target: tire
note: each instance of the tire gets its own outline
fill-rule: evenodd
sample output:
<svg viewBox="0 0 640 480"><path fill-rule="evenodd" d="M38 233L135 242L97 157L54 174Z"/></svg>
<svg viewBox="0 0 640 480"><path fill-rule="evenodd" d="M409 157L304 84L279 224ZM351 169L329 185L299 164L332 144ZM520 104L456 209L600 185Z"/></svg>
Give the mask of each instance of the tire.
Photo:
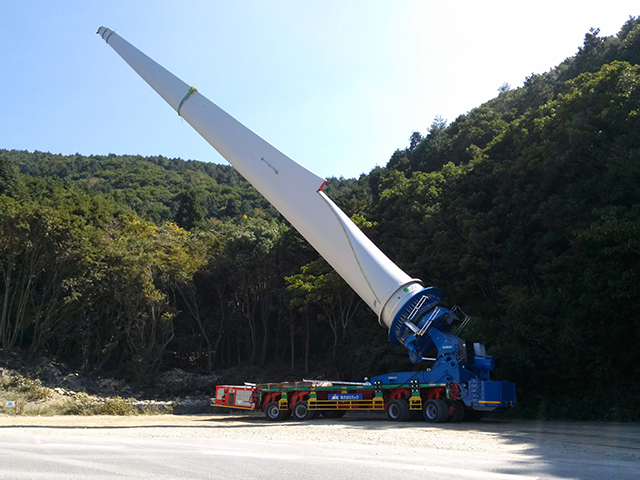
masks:
<svg viewBox="0 0 640 480"><path fill-rule="evenodd" d="M305 400L302 401L298 401L293 407L292 411L292 415L295 420L302 421L307 421L313 419L317 417L317 411L308 410L308 402Z"/></svg>
<svg viewBox="0 0 640 480"><path fill-rule="evenodd" d="M395 421L403 422L408 420L410 415L408 402L404 400L390 400L387 405L386 411L388 419Z"/></svg>
<svg viewBox="0 0 640 480"><path fill-rule="evenodd" d="M449 414L448 421L455 423L459 422L463 420L465 415L465 407L464 403L459 400L448 400L444 402L446 402L449 410L448 411Z"/></svg>
<svg viewBox="0 0 640 480"><path fill-rule="evenodd" d="M328 419L332 419L339 418L343 417L346 413L346 411L344 410L328 410L324 411L321 411L322 416Z"/></svg>
<svg viewBox="0 0 640 480"><path fill-rule="evenodd" d="M265 417L270 421L281 421L285 419L288 412L286 411L280 410L278 401L275 401L268 404L265 409Z"/></svg>
<svg viewBox="0 0 640 480"><path fill-rule="evenodd" d="M423 408L423 414L426 421L432 423L440 423L444 422L448 419L449 415L449 409L447 404L442 400L437 399L433 399L426 402Z"/></svg>

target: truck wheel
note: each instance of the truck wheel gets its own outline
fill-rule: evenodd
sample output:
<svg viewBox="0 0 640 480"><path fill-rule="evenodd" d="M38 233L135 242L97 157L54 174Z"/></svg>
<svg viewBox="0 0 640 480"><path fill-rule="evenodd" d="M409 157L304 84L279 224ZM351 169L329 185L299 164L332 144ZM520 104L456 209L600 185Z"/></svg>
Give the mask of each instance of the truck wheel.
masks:
<svg viewBox="0 0 640 480"><path fill-rule="evenodd" d="M449 416L448 419L450 422L455 423L462 421L465 415L465 407L464 403L458 400L448 400L444 402L448 403L447 404Z"/></svg>
<svg viewBox="0 0 640 480"><path fill-rule="evenodd" d="M392 400L388 402L386 410L387 416L390 420L397 421L407 421L410 415L409 411L409 407L407 402L403 400Z"/></svg>
<svg viewBox="0 0 640 480"><path fill-rule="evenodd" d="M296 403L293 408L292 414L295 419L301 421L305 421L313 419L317 417L317 411L308 410L308 402L305 400Z"/></svg>
<svg viewBox="0 0 640 480"><path fill-rule="evenodd" d="M329 419L341 418L342 417L346 414L346 410L327 410L321 412L322 416Z"/></svg>
<svg viewBox="0 0 640 480"><path fill-rule="evenodd" d="M268 420L273 421L283 421L286 417L287 411L280 410L277 400L268 404L265 409L265 416Z"/></svg>
<svg viewBox="0 0 640 480"><path fill-rule="evenodd" d="M424 417L427 422L436 423L441 423L447 420L449 415L448 406L443 400L436 399L432 399L427 401L424 406L423 411Z"/></svg>

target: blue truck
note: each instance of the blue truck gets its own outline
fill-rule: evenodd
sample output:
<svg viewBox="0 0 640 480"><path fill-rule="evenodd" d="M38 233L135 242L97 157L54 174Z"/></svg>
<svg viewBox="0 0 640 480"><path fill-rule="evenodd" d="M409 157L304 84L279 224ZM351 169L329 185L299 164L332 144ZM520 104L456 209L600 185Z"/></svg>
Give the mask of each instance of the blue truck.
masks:
<svg viewBox="0 0 640 480"><path fill-rule="evenodd" d="M413 341L409 350L411 360L415 363L415 354L436 351L434 357L420 357L419 362L426 366L421 370L388 373L368 378L363 382L350 382L315 380L292 382L249 384L241 386L222 385L217 387L214 406L263 411L268 420L281 421L291 417L299 421L312 420L320 415L330 418L340 417L350 411L384 411L391 421L404 421L423 418L430 423L455 422L477 419L488 411L516 407L515 383L505 381L492 381L490 375L495 366L493 358L487 355L483 344L464 341L458 335L470 319L457 308L448 309L440 305L439 290L428 287L414 297L399 314L417 319L407 328L407 318L398 320L402 325L389 331L390 342L405 345Z"/></svg>

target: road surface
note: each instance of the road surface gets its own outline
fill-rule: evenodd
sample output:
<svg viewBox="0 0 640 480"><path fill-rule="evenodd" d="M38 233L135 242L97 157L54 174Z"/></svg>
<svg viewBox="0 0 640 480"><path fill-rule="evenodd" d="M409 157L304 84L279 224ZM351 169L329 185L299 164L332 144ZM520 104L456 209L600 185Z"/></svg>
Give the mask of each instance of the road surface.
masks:
<svg viewBox="0 0 640 480"><path fill-rule="evenodd" d="M150 479L252 479L256 478L301 479L439 479L443 478L517 480L544 479L640 479L640 425L636 424L501 421L432 425L424 423L392 423L375 414L357 414L336 420L272 423L259 416L215 415L203 416L85 417L20 417L0 416L0 479L95 479L100 480L129 478Z"/></svg>

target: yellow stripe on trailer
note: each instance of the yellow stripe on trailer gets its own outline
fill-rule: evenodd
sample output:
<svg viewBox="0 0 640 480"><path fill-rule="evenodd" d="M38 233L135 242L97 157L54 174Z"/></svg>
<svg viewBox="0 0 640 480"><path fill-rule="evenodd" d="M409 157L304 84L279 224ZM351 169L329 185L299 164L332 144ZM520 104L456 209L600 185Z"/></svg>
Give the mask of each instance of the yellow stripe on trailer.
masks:
<svg viewBox="0 0 640 480"><path fill-rule="evenodd" d="M503 402L499 401L480 401L477 403L481 403L496 404L500 404Z"/></svg>

